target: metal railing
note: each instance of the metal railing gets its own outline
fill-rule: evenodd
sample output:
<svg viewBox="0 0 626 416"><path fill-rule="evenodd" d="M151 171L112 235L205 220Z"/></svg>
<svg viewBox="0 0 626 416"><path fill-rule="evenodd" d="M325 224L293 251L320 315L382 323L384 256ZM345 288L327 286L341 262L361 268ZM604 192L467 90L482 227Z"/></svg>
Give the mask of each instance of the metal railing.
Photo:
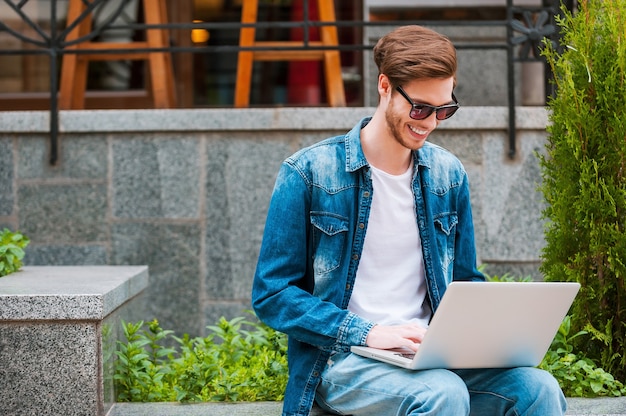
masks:
<svg viewBox="0 0 626 416"><path fill-rule="evenodd" d="M142 31L149 29L187 30L198 29L214 30L231 29L240 29L244 27L293 29L300 28L304 31L304 45L300 47L263 47L241 48L237 45L212 45L187 47L174 45L164 48L97 50L98 53L142 52L156 52L216 54L242 51L315 49L326 50L330 48L308 44L309 32L312 28L330 25L338 27L393 26L412 24L447 26L498 26L506 28L506 40L499 43L456 43L457 49L506 49L507 62L508 139L508 156L514 159L516 151L515 100L515 79L514 62L542 61L539 50L545 38L558 44L558 29L554 18L560 13L561 2L557 0L544 0L541 7L516 7L513 0L506 0L506 19L487 21L378 21L374 22L358 21L339 21L328 23L310 20L308 10L308 2L314 0L303 0L303 21L261 22L253 24L243 24L235 22L187 23L172 23L153 25L131 22L123 24L114 24L122 14L128 0L120 0L114 11L89 33L71 42L66 40L70 32L84 19L109 0L82 0L87 8L75 22L67 22L65 29L58 29L57 0L50 0L50 31L43 29L23 11L29 0L14 1L3 0L4 4L9 7L36 36L30 37L6 24L0 19L0 32L5 32L32 47L19 49L0 49L0 55L47 55L50 62L50 151L49 160L52 165L56 164L58 159L59 112L58 99L60 61L65 54L93 54L96 50L69 48L75 44L92 40L109 30L122 30ZM369 51L374 45L364 44L338 45L339 51ZM570 0L563 3L570 11L574 6L574 0ZM549 80L546 84L546 96L551 94ZM546 78L551 77L546 67Z"/></svg>

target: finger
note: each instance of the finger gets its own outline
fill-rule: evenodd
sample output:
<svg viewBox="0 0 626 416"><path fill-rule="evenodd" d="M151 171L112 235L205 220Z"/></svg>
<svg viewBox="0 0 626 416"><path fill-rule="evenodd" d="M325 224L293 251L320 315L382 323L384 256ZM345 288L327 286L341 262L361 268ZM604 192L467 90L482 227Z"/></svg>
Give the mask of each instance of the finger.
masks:
<svg viewBox="0 0 626 416"><path fill-rule="evenodd" d="M410 341L404 346L415 352L418 350L420 343L418 342L414 342Z"/></svg>
<svg viewBox="0 0 626 416"><path fill-rule="evenodd" d="M414 342L421 343L425 335L425 329L420 327L414 327L406 336L406 337Z"/></svg>

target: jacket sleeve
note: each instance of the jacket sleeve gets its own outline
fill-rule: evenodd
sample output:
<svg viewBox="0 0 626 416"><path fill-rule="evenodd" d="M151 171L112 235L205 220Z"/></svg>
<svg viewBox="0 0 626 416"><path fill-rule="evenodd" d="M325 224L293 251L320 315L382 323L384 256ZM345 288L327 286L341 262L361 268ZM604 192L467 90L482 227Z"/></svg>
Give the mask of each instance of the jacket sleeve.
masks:
<svg viewBox="0 0 626 416"><path fill-rule="evenodd" d="M454 280L463 280L484 281L486 277L477 269L476 260L476 253L475 238L471 206L469 184L466 172L459 188L456 207L457 205L458 222L456 230L455 247L455 255L453 275Z"/></svg>
<svg viewBox="0 0 626 416"><path fill-rule="evenodd" d="M323 300L313 295L315 282L311 272L307 272L309 259L307 244L309 238L310 224L311 191L305 178L294 165L284 162L279 171L269 206L263 237L252 288L252 306L259 319L279 331L283 332L297 340L326 349L365 344L365 339L373 324L331 302Z"/></svg>

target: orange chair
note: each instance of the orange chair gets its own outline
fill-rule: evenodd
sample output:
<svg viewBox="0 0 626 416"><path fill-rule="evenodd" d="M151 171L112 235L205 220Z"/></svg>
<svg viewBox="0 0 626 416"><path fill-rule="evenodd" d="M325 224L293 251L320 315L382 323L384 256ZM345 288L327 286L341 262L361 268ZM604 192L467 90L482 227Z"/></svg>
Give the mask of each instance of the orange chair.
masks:
<svg viewBox="0 0 626 416"><path fill-rule="evenodd" d="M342 77L339 50L274 50L242 51L238 52L238 61L234 105L240 108L249 106L250 91L253 65L254 61L323 61L326 84L326 89L329 105L335 107L346 106L345 92ZM255 41L255 27L242 27L240 32L239 46L243 48L258 47L300 47L305 45L303 41ZM338 36L336 26L320 26L321 41L313 41L307 42L311 46L338 47ZM243 0L241 24L252 24L257 22L258 8L258 0ZM336 22L334 0L317 0L321 22Z"/></svg>
<svg viewBox="0 0 626 416"><path fill-rule="evenodd" d="M83 109L85 105L85 97L88 65L89 61L106 60L144 60L148 62L150 81L150 92L155 108L172 108L176 106L176 100L171 56L170 52L138 52L100 53L96 51L141 49L154 48L167 48L169 43L167 30L160 28L146 30L146 42L95 42L87 41L68 46L66 50L95 50L95 52L83 53L69 53L63 56L60 82L59 109ZM166 5L164 0L141 0L144 11L145 23L154 25L167 23ZM72 41L91 33L92 16L88 15L67 36L66 41ZM86 9L86 4L81 0L69 0L67 20L69 25L76 21Z"/></svg>

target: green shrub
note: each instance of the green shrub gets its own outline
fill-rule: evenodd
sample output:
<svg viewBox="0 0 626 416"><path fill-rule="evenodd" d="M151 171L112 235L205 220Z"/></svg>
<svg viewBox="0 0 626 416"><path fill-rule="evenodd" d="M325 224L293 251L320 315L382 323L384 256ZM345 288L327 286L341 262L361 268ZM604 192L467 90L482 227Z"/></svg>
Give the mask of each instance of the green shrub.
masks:
<svg viewBox="0 0 626 416"><path fill-rule="evenodd" d="M531 276L518 277L509 273L506 273L500 276L496 275L492 275L485 273L483 265L479 266L479 271L484 275L487 281L494 282L532 282L533 280Z"/></svg>
<svg viewBox="0 0 626 416"><path fill-rule="evenodd" d="M626 0L590 0L579 3L580 10L574 15L564 9L564 16L558 20L562 36L563 51L558 51L548 43L544 53L554 75L556 94L549 100L550 118L545 155L540 155L543 182L541 188L547 203L543 214L547 220L541 270L549 281L579 281L582 287L571 309L571 325L574 332L585 330L590 336L573 339L574 346L621 380L626 380L626 357L624 350L626 339L626 180L626 66Z"/></svg>
<svg viewBox="0 0 626 416"><path fill-rule="evenodd" d="M623 384L603 369L598 367L593 361L580 352L574 353L574 341L585 338L587 331L579 331L570 337L571 327L571 316L566 316L553 340L549 349L538 367L551 373L557 380L565 395L571 397L626 396L626 389ZM529 282L533 279L529 276L520 278L508 273L501 276L489 275L484 272L482 266L480 269L488 281L497 282Z"/></svg>
<svg viewBox="0 0 626 416"><path fill-rule="evenodd" d="M24 248L29 244L29 239L20 233L18 232L12 232L5 228L0 235L0 277L4 276L17 271L22 267L22 260L24 256Z"/></svg>
<svg viewBox="0 0 626 416"><path fill-rule="evenodd" d="M275 401L282 400L288 376L286 353L286 337L261 323L251 322L241 317L228 321L222 318L217 325L208 327L211 333L205 338L175 337L172 332L163 330L156 320L149 323L147 331L143 322L123 323L126 341L118 341L117 359L114 379L118 401L148 402L171 401L190 402L223 401ZM176 348L169 348L162 346L173 342Z"/></svg>
<svg viewBox="0 0 626 416"><path fill-rule="evenodd" d="M174 337L171 331L163 330L155 320L147 324L142 323L123 323L126 342L118 341L117 358L114 377L117 401L150 402L271 401L282 400L288 377L286 336L262 324L250 322L241 317L228 321L222 318L217 325L208 327L212 333L207 338ZM567 397L626 396L625 386L581 353L575 353L573 341L588 334L584 330L570 336L571 323L569 315L564 320L547 353L539 367L553 374ZM176 348L163 346L174 341ZM506 280L519 280L507 275Z"/></svg>
<svg viewBox="0 0 626 416"><path fill-rule="evenodd" d="M586 335L587 331L580 331L570 337L571 325L571 318L567 315L539 367L551 373L557 380L565 395L569 397L626 396L626 389L622 383L614 378L611 374L596 366L594 362L580 353L574 353L573 341Z"/></svg>

